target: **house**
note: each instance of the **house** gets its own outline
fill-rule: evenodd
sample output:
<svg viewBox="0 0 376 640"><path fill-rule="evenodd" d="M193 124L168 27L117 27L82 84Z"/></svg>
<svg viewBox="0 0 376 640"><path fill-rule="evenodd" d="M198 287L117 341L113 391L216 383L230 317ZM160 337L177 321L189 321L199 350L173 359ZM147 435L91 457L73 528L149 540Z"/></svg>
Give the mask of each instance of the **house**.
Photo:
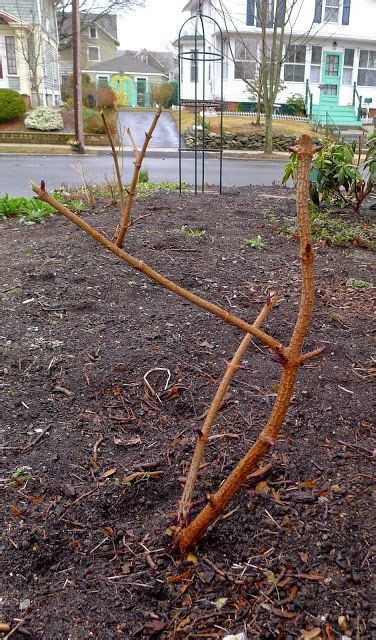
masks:
<svg viewBox="0 0 376 640"><path fill-rule="evenodd" d="M306 99L306 110L312 122L334 121L337 125L360 126L361 107L368 105L370 115L376 115L376 0L300 0L295 6L286 29L283 64L281 74L282 86L275 103L284 104L290 95L299 94ZM243 78L253 79L257 73L257 62L260 58L261 36L258 8L264 2L270 17L270 28L275 12L275 0L225 0L221 3L217 0L202 0L203 13L217 22L205 21L207 49L212 52L220 52L220 27L224 36L223 97L228 107L235 108L239 103L246 109L251 101L250 96ZM181 61L181 97L190 99L194 97L195 78L197 73L199 96L204 85L208 98L219 97L221 92L220 65L216 62L208 62L205 66L205 78L202 64L194 62L194 38L192 28L194 21L190 21L183 29L181 41L181 51L187 58ZM194 15L198 8L198 0L190 0L183 9ZM225 21L221 10L221 6L227 9ZM273 32L271 27L269 40Z"/></svg>
<svg viewBox="0 0 376 640"><path fill-rule="evenodd" d="M173 53L169 51L151 51L145 48L137 51L128 50L122 51L118 51L118 55L126 54L133 55L139 60L144 63L154 67L164 74L168 76L169 81L173 81L177 79L178 73L178 63L177 56Z"/></svg>
<svg viewBox="0 0 376 640"><path fill-rule="evenodd" d="M0 0L0 88L8 88L16 90L25 96L26 101L33 106L42 105L54 106L60 103L60 89L58 55L58 33L54 0Z"/></svg>
<svg viewBox="0 0 376 640"><path fill-rule="evenodd" d="M102 15L90 13L81 12L81 68L83 69L93 64L100 63L111 59L116 56L118 47L120 43L117 38L117 16L113 14L106 14ZM58 17L59 37L60 43L59 48L61 81L62 87L66 87L73 72L73 56L72 33L72 25L71 14L65 15L59 12Z"/></svg>
<svg viewBox="0 0 376 640"><path fill-rule="evenodd" d="M151 85L154 83L168 82L168 75L156 68L141 61L133 55L126 53L103 62L94 64L83 69L83 72L88 73L97 86L109 86L116 92L118 105L134 107L139 106L147 107L151 105Z"/></svg>

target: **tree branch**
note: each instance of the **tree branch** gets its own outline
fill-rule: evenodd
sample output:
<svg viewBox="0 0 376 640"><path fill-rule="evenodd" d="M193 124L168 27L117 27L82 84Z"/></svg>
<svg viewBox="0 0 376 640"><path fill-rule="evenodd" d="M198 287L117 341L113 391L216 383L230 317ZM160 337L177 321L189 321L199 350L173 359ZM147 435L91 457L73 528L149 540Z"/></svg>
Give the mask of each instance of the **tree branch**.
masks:
<svg viewBox="0 0 376 640"><path fill-rule="evenodd" d="M139 175L143 160L146 154L147 148L162 111L161 110L160 106L154 116L151 126L145 134L145 139L141 151L139 151L129 128L126 130L131 140L135 157L134 165L135 165L131 184L128 193L128 195L125 207L115 239L115 243L118 247L122 247L127 229L129 225L129 221L138 182Z"/></svg>
<svg viewBox="0 0 376 640"><path fill-rule="evenodd" d="M84 231L95 240L134 268L160 284L165 288L173 292L211 313L219 317L225 322L237 327L259 339L263 342L271 349L276 352L282 362L285 360L285 348L281 343L259 329L228 312L217 305L206 300L192 293L164 276L153 269L147 264L122 250L119 246L112 242L60 202L56 201L49 193L31 181L30 186L40 199L48 203Z"/></svg>
<svg viewBox="0 0 376 640"><path fill-rule="evenodd" d="M300 249L302 289L299 312L288 348L275 402L269 420L253 445L214 495L210 497L208 503L187 528L182 530L177 541L181 551L184 552L197 542L211 524L213 524L245 482L250 472L276 442L278 434L284 421L290 403L294 385L302 357L301 351L312 313L314 293L313 266L313 250L311 240L308 203L309 199L309 173L314 150L309 136L303 135L300 139L297 151L299 161L298 170L297 201L297 216L300 233Z"/></svg>
<svg viewBox="0 0 376 640"><path fill-rule="evenodd" d="M233 357L230 363L228 363L226 371L214 397L202 427L199 431L199 434L181 499L179 505L177 517L178 522L179 532L182 527L187 525L188 519L192 504L192 499L194 490L205 449L210 433L218 412L222 404L224 397L244 355L252 340L252 336L248 333L243 339ZM275 296L267 301L253 325L255 327L260 327L269 312L280 299L280 296Z"/></svg>

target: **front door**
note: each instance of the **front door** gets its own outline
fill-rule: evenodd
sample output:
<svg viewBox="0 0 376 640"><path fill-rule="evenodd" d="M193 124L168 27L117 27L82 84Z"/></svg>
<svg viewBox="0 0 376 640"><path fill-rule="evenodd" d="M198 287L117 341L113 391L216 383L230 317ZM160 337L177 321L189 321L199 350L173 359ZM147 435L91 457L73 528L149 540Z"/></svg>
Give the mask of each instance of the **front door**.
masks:
<svg viewBox="0 0 376 640"><path fill-rule="evenodd" d="M342 60L343 54L340 52L329 52L325 51L323 54L322 73L322 81L320 87L320 105L326 108L330 114L330 109L338 105L339 100L340 82L342 70Z"/></svg>
<svg viewBox="0 0 376 640"><path fill-rule="evenodd" d="M137 78L137 105L140 106L146 106L146 78Z"/></svg>

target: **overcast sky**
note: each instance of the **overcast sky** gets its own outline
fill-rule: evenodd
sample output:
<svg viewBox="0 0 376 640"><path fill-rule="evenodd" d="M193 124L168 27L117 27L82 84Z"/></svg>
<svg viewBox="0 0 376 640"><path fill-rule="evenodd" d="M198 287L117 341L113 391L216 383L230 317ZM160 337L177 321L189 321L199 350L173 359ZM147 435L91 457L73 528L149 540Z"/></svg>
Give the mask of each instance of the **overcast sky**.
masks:
<svg viewBox="0 0 376 640"><path fill-rule="evenodd" d="M143 48L147 48L151 50L164 50L171 49L171 41L175 40L179 29L185 17L190 14L182 14L182 8L187 2L187 0L145 0L145 8L141 8L130 11L126 14L118 19L118 34L121 49L132 49L137 50Z"/></svg>

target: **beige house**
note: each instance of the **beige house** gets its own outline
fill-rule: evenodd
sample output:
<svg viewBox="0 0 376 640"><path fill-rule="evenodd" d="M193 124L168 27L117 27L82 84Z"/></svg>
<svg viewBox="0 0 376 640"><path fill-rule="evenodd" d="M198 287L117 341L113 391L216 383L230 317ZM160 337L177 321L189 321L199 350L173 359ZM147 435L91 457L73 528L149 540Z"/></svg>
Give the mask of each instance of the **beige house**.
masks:
<svg viewBox="0 0 376 640"><path fill-rule="evenodd" d="M99 16L91 13L81 13L81 68L85 69L89 66L95 64L114 58L116 56L119 43L117 36L117 16L111 14ZM73 71L72 25L70 15L63 18L60 13L58 17L60 46L59 44L61 82L62 87L66 86Z"/></svg>
<svg viewBox="0 0 376 640"><path fill-rule="evenodd" d="M55 6L53 0L0 0L0 88L7 88L15 90L28 97L33 107L39 104L53 106L60 103L60 88L58 64L58 38Z"/></svg>

